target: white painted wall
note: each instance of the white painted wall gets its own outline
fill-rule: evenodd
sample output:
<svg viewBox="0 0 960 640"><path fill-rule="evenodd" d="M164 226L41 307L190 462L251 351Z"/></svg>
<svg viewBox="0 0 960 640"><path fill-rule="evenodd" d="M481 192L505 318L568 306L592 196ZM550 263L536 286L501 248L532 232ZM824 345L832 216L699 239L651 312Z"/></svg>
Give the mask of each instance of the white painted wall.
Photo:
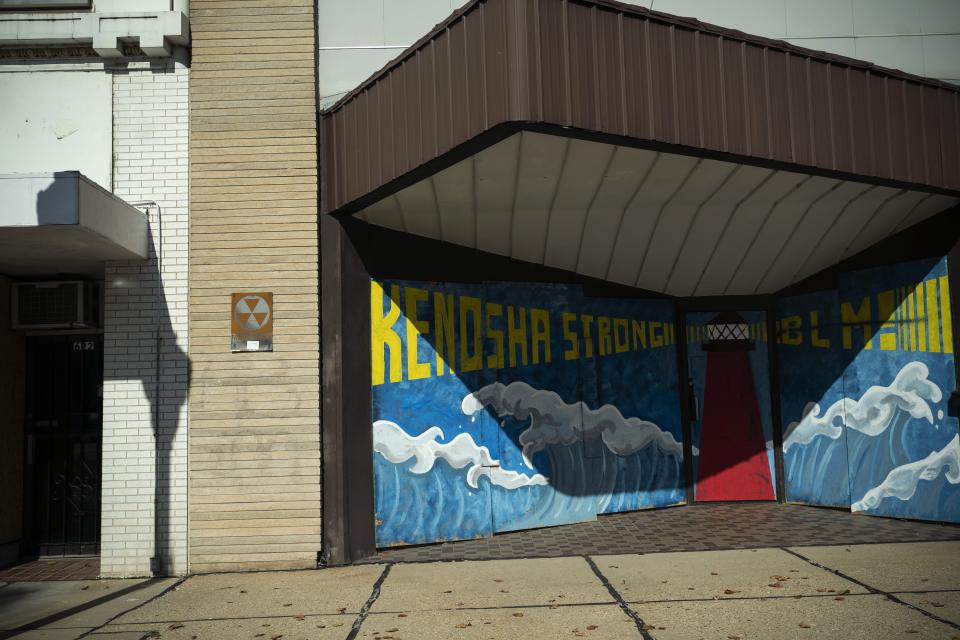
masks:
<svg viewBox="0 0 960 640"><path fill-rule="evenodd" d="M960 84L960 0L635 0L631 3L763 36L786 40L799 46L832 52L917 74ZM318 86L322 107L330 104L380 68L462 4L461 0L319 0L319 50Z"/></svg>
<svg viewBox="0 0 960 640"><path fill-rule="evenodd" d="M635 2L658 11L693 17L703 21L793 43L803 47L831 52L924 76L960 84L960 0L738 0L723 2L712 0L647 0Z"/></svg>
<svg viewBox="0 0 960 640"><path fill-rule="evenodd" d="M102 72L64 71L44 71L36 65L29 71L0 67L0 173L79 171L106 189L111 189L112 157L112 131L111 76Z"/></svg>
<svg viewBox="0 0 960 640"><path fill-rule="evenodd" d="M189 0L95 0L93 4L94 11L103 12L128 12L151 11L162 11L177 10L189 14Z"/></svg>
<svg viewBox="0 0 960 640"><path fill-rule="evenodd" d="M463 4L463 0L318 0L318 87L322 108L357 85L388 62Z"/></svg>
<svg viewBox="0 0 960 640"><path fill-rule="evenodd" d="M105 263L103 429L101 531L101 574L109 577L150 575L157 531L162 573L184 574L187 566L187 316L188 160L188 68L180 59L168 58L162 61L90 62L62 61L30 65L21 61L0 65L0 173L78 170L128 202L153 200L162 207L162 224L156 208L149 208L150 248L148 260L113 261ZM154 417L159 416L160 468L155 465ZM160 488L161 517L155 518L154 487ZM159 380L157 374L157 329L161 337ZM162 236L162 273L158 273L157 250Z"/></svg>
<svg viewBox="0 0 960 640"><path fill-rule="evenodd" d="M148 261L108 261L105 271L105 302L101 546L101 575L114 577L150 575L156 530L159 538L162 573L184 574L187 567L187 373L188 103L188 67L171 60L161 67L144 62L131 62L112 75L114 85L115 193L129 202L151 200L160 204L162 215L154 207L148 208L152 239ZM160 470L155 467L154 418L159 416ZM161 517L154 519L154 487L160 488ZM157 386L157 329L161 335L159 381ZM157 246L162 235L162 272L158 271Z"/></svg>

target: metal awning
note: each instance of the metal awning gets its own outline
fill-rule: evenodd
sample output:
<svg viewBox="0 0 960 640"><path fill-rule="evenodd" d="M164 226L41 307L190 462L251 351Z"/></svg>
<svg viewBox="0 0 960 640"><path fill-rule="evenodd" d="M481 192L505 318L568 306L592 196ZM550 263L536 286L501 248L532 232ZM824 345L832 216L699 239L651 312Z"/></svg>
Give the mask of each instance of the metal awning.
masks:
<svg viewBox="0 0 960 640"><path fill-rule="evenodd" d="M144 260L148 254L149 233L146 215L77 172L59 172L44 174L0 174L0 273L15 276L51 275L64 274L102 277L104 262L110 260Z"/></svg>
<svg viewBox="0 0 960 640"><path fill-rule="evenodd" d="M606 0L473 0L322 114L321 212L355 215L371 223L674 295L770 293L955 204L960 196L960 94L955 86L858 61Z"/></svg>

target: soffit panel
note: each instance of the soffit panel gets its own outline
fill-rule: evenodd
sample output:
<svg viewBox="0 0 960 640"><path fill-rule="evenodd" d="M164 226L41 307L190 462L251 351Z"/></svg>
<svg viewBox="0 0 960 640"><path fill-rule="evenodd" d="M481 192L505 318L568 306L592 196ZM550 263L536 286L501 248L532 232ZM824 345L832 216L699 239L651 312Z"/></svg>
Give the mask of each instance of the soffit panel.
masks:
<svg viewBox="0 0 960 640"><path fill-rule="evenodd" d="M957 203L958 198L722 161L567 138L526 131L514 135L361 210L355 215L371 224L674 296L772 293L816 273L897 232Z"/></svg>

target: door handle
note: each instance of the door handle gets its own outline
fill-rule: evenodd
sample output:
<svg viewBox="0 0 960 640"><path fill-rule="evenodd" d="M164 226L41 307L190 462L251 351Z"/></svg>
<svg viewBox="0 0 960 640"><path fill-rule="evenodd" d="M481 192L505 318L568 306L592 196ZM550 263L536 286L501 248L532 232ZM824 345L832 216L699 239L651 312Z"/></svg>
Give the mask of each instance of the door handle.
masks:
<svg viewBox="0 0 960 640"><path fill-rule="evenodd" d="M691 420L699 421L701 419L699 401L695 392L694 383L693 378L688 378L688 392L690 416Z"/></svg>

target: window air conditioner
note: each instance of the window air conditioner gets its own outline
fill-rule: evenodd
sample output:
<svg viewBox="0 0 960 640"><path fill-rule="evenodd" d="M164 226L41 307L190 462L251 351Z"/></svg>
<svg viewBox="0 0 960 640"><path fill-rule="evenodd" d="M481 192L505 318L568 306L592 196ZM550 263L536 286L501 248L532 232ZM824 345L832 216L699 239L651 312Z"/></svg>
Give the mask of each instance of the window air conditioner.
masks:
<svg viewBox="0 0 960 640"><path fill-rule="evenodd" d="M46 281L14 283L12 289L12 327L19 329L56 329L95 328L99 325L100 298L99 283L83 281Z"/></svg>

